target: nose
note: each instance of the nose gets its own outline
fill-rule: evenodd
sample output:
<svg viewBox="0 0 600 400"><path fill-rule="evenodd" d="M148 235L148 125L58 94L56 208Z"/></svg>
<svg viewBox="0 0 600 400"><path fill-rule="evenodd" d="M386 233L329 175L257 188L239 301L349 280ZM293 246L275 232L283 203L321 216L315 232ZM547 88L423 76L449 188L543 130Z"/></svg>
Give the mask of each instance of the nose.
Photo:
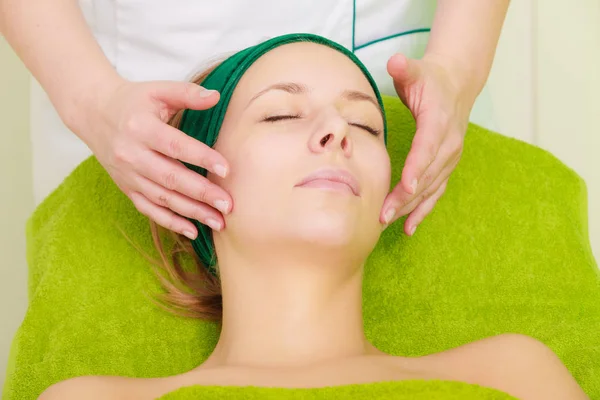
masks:
<svg viewBox="0 0 600 400"><path fill-rule="evenodd" d="M310 150L314 153L322 153L332 151L342 151L345 157L350 157L352 153L352 141L349 135L349 127L346 120L336 113L333 113L323 117L322 122L311 137L309 143Z"/></svg>

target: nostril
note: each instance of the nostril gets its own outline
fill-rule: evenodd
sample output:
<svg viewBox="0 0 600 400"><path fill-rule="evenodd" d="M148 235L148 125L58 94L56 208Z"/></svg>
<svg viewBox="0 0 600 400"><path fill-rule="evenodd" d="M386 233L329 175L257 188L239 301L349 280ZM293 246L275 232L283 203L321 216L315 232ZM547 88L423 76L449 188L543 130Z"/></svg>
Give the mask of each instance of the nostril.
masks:
<svg viewBox="0 0 600 400"><path fill-rule="evenodd" d="M341 142L341 145L342 149L346 149L348 143L347 141L347 137L344 137Z"/></svg>
<svg viewBox="0 0 600 400"><path fill-rule="evenodd" d="M320 140L320 144L323 146L325 146L329 140L331 136L331 134L328 134Z"/></svg>

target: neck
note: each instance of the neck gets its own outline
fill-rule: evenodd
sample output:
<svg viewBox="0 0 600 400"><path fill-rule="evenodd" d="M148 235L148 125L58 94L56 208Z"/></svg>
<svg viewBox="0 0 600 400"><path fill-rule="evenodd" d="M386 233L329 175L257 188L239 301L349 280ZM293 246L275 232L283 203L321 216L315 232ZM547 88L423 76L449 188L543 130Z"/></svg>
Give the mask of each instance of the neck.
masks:
<svg viewBox="0 0 600 400"><path fill-rule="evenodd" d="M362 265L343 265L305 260L272 257L267 260L249 261L247 257L232 257L229 253L227 258L221 257L219 265L221 276L223 300L223 315L222 328L218 344L203 366L288 367L304 366L327 361L375 353L376 349L368 342L364 334L362 312Z"/></svg>

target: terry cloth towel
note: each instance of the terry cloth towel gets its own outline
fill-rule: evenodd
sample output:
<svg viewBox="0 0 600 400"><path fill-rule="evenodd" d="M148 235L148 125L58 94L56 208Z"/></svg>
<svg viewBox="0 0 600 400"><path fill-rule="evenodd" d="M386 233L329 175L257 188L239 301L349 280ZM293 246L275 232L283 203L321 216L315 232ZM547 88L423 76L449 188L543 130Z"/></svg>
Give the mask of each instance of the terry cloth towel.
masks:
<svg viewBox="0 0 600 400"><path fill-rule="evenodd" d="M404 217L386 230L366 267L364 286L365 335L380 349L395 355L414 356L438 352L494 335L510 332L530 335L552 348L592 399L600 399L600 275L588 241L586 190L583 179L549 153L528 144L470 125L462 158L450 180L446 193L412 238L401 233ZM183 373L200 364L210 353L218 338L215 324L176 317L155 306L148 298L159 286L145 259L123 236L118 227L149 255L156 257L147 222L93 157L81 164L33 214L27 225L30 305L23 322L14 339L3 399L8 400L33 400L50 384L79 375L112 375L155 377ZM301 390L266 388L197 387L183 388L164 397L171 400L198 398L263 398L342 399L355 398L434 399L505 399L509 396L473 385L444 381L408 381ZM397 182L414 133L414 120L397 99L385 98L389 129L388 147L393 161L393 184Z"/></svg>
<svg viewBox="0 0 600 400"><path fill-rule="evenodd" d="M223 399L266 400L308 400L348 399L357 400L389 399L401 400L511 400L516 398L500 391L485 387L458 382L433 380L412 380L406 381L338 386L310 389L285 389L250 387L194 386L183 388L161 397L160 400L219 400Z"/></svg>

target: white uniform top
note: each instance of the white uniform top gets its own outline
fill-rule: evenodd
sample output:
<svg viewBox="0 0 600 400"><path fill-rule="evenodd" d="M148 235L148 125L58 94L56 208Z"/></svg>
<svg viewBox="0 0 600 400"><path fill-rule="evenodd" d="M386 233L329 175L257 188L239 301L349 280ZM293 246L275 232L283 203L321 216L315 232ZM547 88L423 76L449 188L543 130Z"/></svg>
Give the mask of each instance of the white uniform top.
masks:
<svg viewBox="0 0 600 400"><path fill-rule="evenodd" d="M391 77L386 73L386 63L390 56L401 51L409 57L420 58L424 53L435 10L436 0L287 0L283 1L203 0L80 0L80 6L87 22L106 56L120 75L132 81L157 80L186 80L210 62L271 37L287 33L304 32L322 35L353 50L373 75L383 94L395 95ZM31 99L31 129L35 204L39 204L77 165L91 154L89 149L63 125L42 89L34 82Z"/></svg>

